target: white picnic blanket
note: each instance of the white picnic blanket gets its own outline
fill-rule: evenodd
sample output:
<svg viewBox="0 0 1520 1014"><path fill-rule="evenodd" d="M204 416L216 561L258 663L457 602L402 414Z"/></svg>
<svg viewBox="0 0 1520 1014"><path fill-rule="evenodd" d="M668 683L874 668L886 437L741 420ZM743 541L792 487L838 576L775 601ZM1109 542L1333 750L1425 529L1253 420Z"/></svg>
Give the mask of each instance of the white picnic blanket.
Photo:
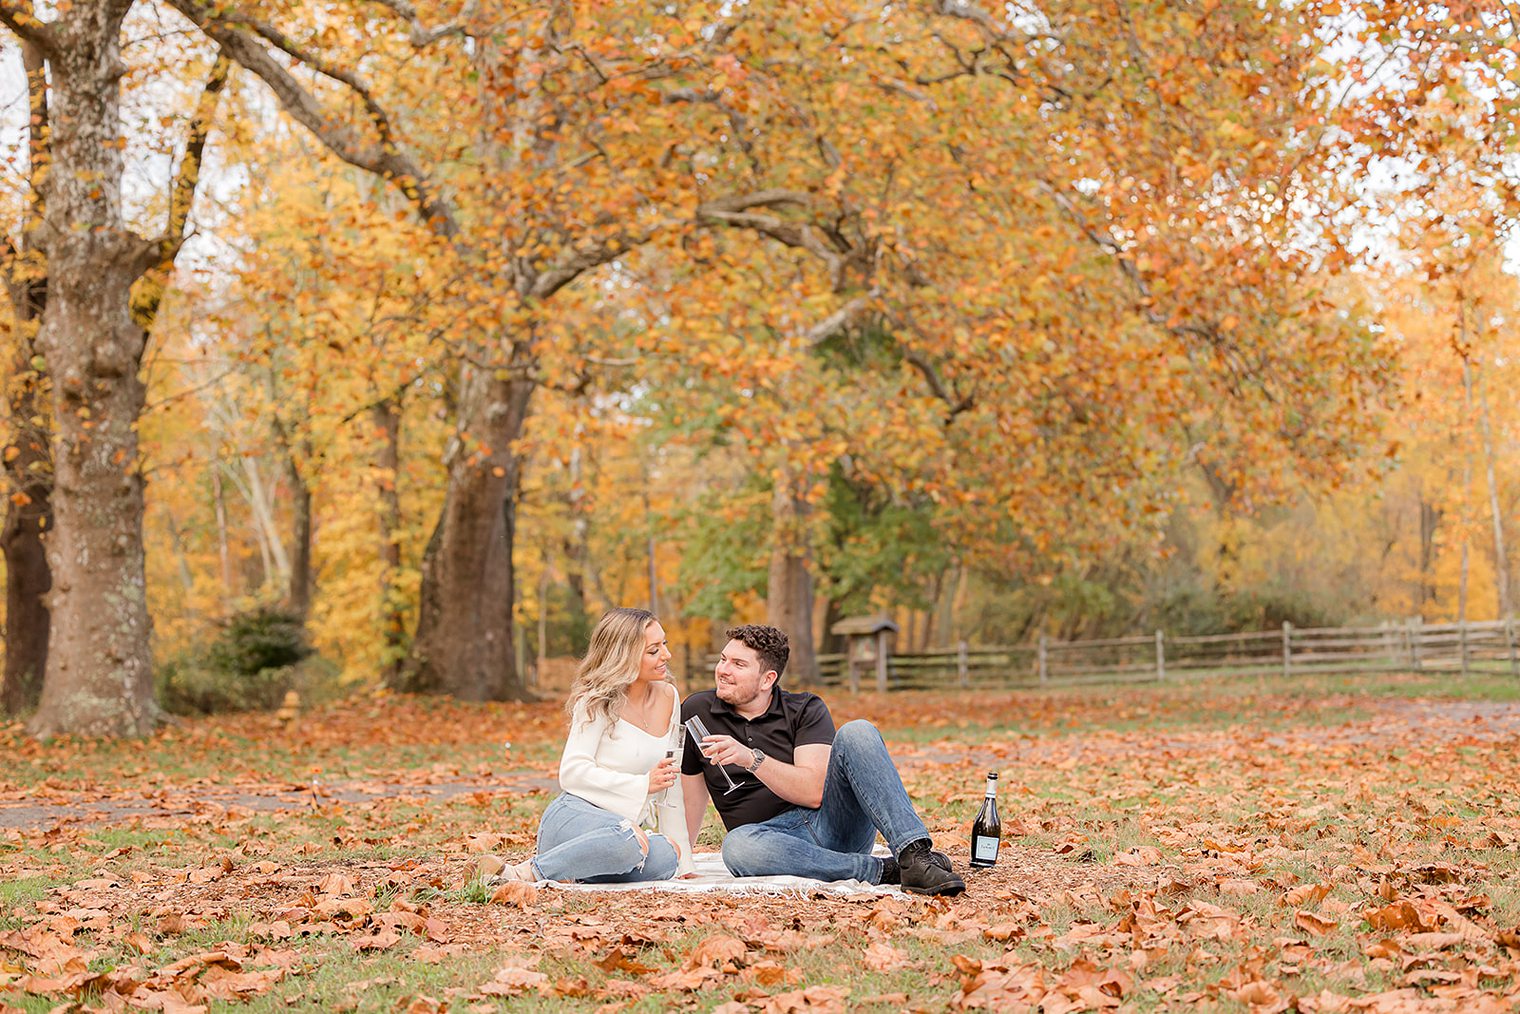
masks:
<svg viewBox="0 0 1520 1014"><path fill-rule="evenodd" d="M593 884L540 882L538 886L561 890L587 892L616 891L654 891L676 893L788 894L805 895L820 893L835 895L902 895L897 885L874 885L858 880L824 881L794 876L736 877L729 873L723 863L720 852L695 853L692 857L697 876L685 879L615 884Z"/></svg>

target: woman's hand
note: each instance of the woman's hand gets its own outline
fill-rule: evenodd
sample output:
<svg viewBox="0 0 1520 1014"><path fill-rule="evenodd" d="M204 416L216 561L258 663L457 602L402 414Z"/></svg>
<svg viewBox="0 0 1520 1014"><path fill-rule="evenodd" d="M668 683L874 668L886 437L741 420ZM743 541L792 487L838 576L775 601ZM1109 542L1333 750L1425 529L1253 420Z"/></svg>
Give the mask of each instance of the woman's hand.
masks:
<svg viewBox="0 0 1520 1014"><path fill-rule="evenodd" d="M674 758L663 758L649 774L649 794L655 794L664 791L676 782L678 773Z"/></svg>

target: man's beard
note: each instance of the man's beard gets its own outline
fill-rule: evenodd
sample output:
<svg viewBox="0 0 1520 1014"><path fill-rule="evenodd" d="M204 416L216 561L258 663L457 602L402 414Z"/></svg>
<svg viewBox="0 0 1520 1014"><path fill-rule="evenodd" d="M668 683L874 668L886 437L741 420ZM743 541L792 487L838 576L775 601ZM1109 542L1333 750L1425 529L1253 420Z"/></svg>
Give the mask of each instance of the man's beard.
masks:
<svg viewBox="0 0 1520 1014"><path fill-rule="evenodd" d="M718 698L733 707L744 707L752 704L759 695L757 686L748 696L739 697L744 691L740 685L735 684L725 688L720 686L715 688Z"/></svg>

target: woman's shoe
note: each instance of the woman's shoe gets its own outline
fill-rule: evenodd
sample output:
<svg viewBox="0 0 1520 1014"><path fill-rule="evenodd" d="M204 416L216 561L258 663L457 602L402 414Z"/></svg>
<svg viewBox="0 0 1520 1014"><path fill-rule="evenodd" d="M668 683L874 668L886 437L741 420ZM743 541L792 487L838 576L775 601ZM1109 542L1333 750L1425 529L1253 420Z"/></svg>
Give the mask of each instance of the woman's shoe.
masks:
<svg viewBox="0 0 1520 1014"><path fill-rule="evenodd" d="M513 882L536 883L541 879L533 868L530 859L514 864L506 864L494 875L484 878L484 883L493 886Z"/></svg>
<svg viewBox="0 0 1520 1014"><path fill-rule="evenodd" d="M502 858L494 855L486 854L473 861L467 869L465 879L465 885L477 881L488 881L500 874L507 864Z"/></svg>

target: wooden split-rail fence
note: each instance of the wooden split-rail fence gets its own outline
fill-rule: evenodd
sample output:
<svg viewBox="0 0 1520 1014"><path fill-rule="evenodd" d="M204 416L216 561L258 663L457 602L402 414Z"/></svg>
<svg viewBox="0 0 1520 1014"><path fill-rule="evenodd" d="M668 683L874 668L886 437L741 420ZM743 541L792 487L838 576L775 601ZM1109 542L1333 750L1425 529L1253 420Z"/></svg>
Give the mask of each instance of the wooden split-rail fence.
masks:
<svg viewBox="0 0 1520 1014"><path fill-rule="evenodd" d="M1514 620L1444 624L1407 623L1362 627L1298 628L1286 623L1278 630L1216 635L1172 636L1158 630L1152 635L1093 640L1061 641L1040 637L1034 643L997 647L972 647L963 642L950 651L891 654L885 667L855 665L853 673L845 654L823 654L818 659L822 684L879 690L1007 687L1177 680L1194 677L1332 675L1436 671L1517 675L1517 632Z"/></svg>

